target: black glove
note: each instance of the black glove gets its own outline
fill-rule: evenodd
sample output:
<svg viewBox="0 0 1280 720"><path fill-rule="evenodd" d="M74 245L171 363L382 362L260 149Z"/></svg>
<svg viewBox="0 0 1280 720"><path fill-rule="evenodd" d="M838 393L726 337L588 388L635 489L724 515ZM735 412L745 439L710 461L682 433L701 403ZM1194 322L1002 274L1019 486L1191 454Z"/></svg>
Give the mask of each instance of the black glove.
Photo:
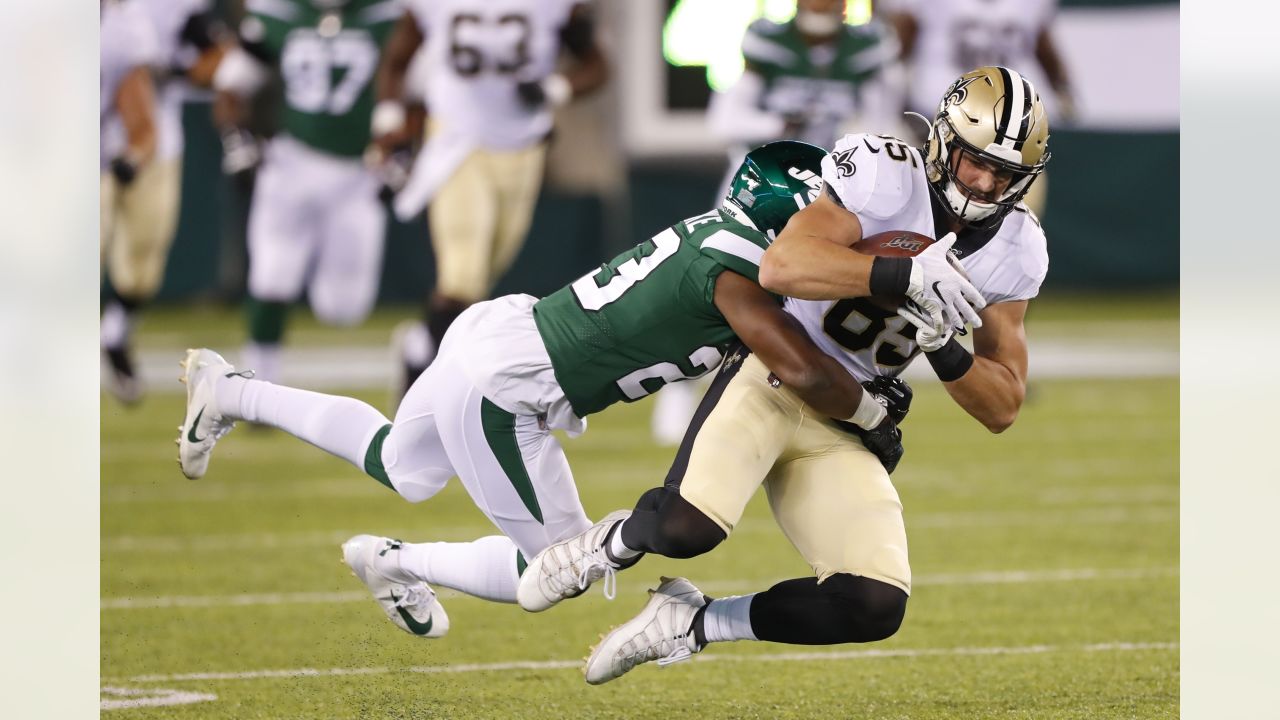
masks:
<svg viewBox="0 0 1280 720"><path fill-rule="evenodd" d="M850 422L839 420L834 420L836 425L859 438L866 449L873 453L879 460L890 475L895 470L904 453L904 448L902 444L902 433L891 417L887 417L879 425L870 430L866 430Z"/></svg>
<svg viewBox="0 0 1280 720"><path fill-rule="evenodd" d="M909 411L913 396L913 391L907 383L899 378L886 376L877 376L874 380L861 382L864 389L881 400L889 415L893 420L895 424L902 424Z"/></svg>
<svg viewBox="0 0 1280 720"><path fill-rule="evenodd" d="M540 81L525 81L517 84L516 89L518 95L521 101L530 109L536 109L542 106L547 100L545 91Z"/></svg>
<svg viewBox="0 0 1280 720"><path fill-rule="evenodd" d="M130 160L124 157L115 157L110 164L110 170L117 181L122 187L131 184L136 177L138 170L137 165Z"/></svg>

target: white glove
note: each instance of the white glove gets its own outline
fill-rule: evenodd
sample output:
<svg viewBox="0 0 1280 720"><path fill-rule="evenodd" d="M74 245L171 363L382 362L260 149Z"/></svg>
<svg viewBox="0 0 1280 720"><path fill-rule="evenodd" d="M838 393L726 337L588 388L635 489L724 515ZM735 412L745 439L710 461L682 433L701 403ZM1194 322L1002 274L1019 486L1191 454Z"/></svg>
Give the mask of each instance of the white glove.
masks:
<svg viewBox="0 0 1280 720"><path fill-rule="evenodd" d="M949 252L956 239L955 233L949 233L912 259L911 274L907 296L916 307L900 309L899 314L923 329L928 328L935 337L948 339L955 328L970 324L976 328L983 324L977 313L985 307L986 301L965 275L958 261Z"/></svg>

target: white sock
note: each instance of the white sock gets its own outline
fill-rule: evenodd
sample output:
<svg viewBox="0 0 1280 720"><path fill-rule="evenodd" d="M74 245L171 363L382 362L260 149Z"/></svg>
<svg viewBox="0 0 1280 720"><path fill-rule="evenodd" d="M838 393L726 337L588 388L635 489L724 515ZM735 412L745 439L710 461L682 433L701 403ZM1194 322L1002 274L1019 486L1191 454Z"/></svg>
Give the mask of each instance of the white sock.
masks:
<svg viewBox="0 0 1280 720"><path fill-rule="evenodd" d="M434 358L436 349L435 344L425 324L418 322L412 325L405 335L403 344L404 354L403 360L412 367L421 368L428 366Z"/></svg>
<svg viewBox="0 0 1280 720"><path fill-rule="evenodd" d="M622 526L625 520L615 527L611 537L608 552L614 559L623 560L633 558L643 553L626 546L622 538Z"/></svg>
<svg viewBox="0 0 1280 720"><path fill-rule="evenodd" d="M215 387L215 399L220 414L231 419L260 423L281 429L315 446L344 459L364 471L366 452L375 434L391 421L370 405L356 399L302 390L233 375L218 378Z"/></svg>
<svg viewBox="0 0 1280 720"><path fill-rule="evenodd" d="M512 541L504 536L489 536L471 542L459 543L438 542L434 543L404 544L400 551L401 569L433 585L443 586L480 598L498 602L515 603L519 577L516 558L518 550Z"/></svg>
<svg viewBox="0 0 1280 720"><path fill-rule="evenodd" d="M255 378L269 382L278 382L280 378L281 352L279 343L262 344L249 341L243 349L243 365L240 369L253 371Z"/></svg>
<svg viewBox="0 0 1280 720"><path fill-rule="evenodd" d="M751 627L750 616L750 606L755 593L748 595L717 598L708 605L703 617L703 633L708 643L739 640L757 640Z"/></svg>
<svg viewBox="0 0 1280 720"><path fill-rule="evenodd" d="M101 346L107 349L119 349L126 345L130 332L131 320L130 315L123 305L114 301L109 301L104 309L100 320Z"/></svg>

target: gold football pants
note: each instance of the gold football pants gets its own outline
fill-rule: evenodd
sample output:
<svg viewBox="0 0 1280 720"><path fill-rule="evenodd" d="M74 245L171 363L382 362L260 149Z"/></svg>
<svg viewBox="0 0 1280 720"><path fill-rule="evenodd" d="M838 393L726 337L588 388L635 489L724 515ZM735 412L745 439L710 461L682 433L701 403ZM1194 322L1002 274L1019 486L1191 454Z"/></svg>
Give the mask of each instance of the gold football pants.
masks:
<svg viewBox="0 0 1280 720"><path fill-rule="evenodd" d="M102 172L100 183L100 261L117 293L131 300L149 300L159 289L178 220L182 163L180 157L148 163L140 169L133 182L123 188L109 171Z"/></svg>

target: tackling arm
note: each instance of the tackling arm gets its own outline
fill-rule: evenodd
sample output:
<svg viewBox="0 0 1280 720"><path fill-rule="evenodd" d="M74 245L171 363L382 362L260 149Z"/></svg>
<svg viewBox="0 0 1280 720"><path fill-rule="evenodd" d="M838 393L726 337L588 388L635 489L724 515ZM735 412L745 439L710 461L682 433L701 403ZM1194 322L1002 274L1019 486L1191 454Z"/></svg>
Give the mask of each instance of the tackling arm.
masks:
<svg viewBox="0 0 1280 720"><path fill-rule="evenodd" d="M797 323L762 289L745 277L731 271L723 271L717 279L714 294L715 304L738 336L783 383L814 409L834 418L848 418L858 412L865 391L842 365L816 347Z"/></svg>
<svg viewBox="0 0 1280 720"><path fill-rule="evenodd" d="M982 311L983 326L974 330L974 354L972 366L958 379L943 383L949 394L963 409L994 433L1000 433L1012 425L1017 416L1025 396L1028 361L1027 342L1023 323L1028 301L1016 301L993 304Z"/></svg>

